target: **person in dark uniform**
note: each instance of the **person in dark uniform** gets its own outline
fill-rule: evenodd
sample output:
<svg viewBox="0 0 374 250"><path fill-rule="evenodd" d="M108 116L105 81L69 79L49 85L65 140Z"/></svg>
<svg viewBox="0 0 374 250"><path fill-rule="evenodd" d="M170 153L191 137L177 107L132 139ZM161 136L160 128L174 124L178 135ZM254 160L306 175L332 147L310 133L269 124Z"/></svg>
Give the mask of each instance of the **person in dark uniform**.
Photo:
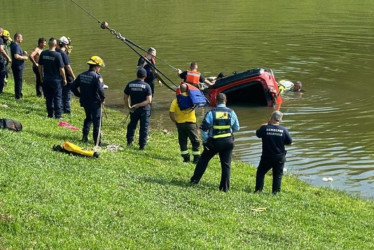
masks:
<svg viewBox="0 0 374 250"><path fill-rule="evenodd" d="M83 133L82 142L88 142L88 136L91 124L93 124L93 140L95 145L100 146L101 144L101 136L100 131L102 111L102 104L104 104L105 99L103 77L99 74L101 67L105 67L104 61L100 57L96 56L92 56L87 63L89 66L89 70L85 72L80 74L71 85L71 91L78 97L80 97L80 105L84 108L86 116L83 127Z"/></svg>
<svg viewBox="0 0 374 250"><path fill-rule="evenodd" d="M191 62L190 66L190 70L189 70L182 72L182 70L178 69L178 76L185 82L193 85L198 88L200 88L199 83L204 83L210 86L214 85L214 81L210 81L210 80L204 78L204 77L201 73L197 71L198 69L198 64L195 62Z"/></svg>
<svg viewBox="0 0 374 250"><path fill-rule="evenodd" d="M36 76L36 94L38 97L42 97L43 89L42 91L42 86L40 78L40 76L38 68L38 63L41 52L43 51L46 46L46 42L47 43L45 38L39 38L38 41L38 45L37 45L29 56L29 58L32 63L33 64L32 69Z"/></svg>
<svg viewBox="0 0 374 250"><path fill-rule="evenodd" d="M53 117L53 112L55 118L61 118L62 110L62 105L61 101L62 95L62 86L67 84L65 75L64 66L62 59L60 54L55 51L57 42L55 38L50 38L48 43L49 47L49 50L46 50L41 53L38 64L40 77L43 88L44 93L46 100L46 106L49 119Z"/></svg>
<svg viewBox="0 0 374 250"><path fill-rule="evenodd" d="M7 31L3 30L2 26L1 28L0 26L0 95L3 91L3 89L5 85L5 80L7 72L6 64L11 62L11 59L6 52L4 47L5 43L5 37L8 37Z"/></svg>
<svg viewBox="0 0 374 250"><path fill-rule="evenodd" d="M10 58L9 56L11 55L10 46L11 45L13 41L10 37L10 32L8 30L4 30L3 32L3 36L2 37L4 41L4 49L9 58ZM8 60L6 63L6 67L5 84L6 84L9 77L9 71L8 66L11 66L11 58L9 62Z"/></svg>
<svg viewBox="0 0 374 250"><path fill-rule="evenodd" d="M140 121L139 142L139 149L143 151L147 143L147 140L149 128L149 123L151 114L151 110L150 105L152 101L152 93L151 88L148 83L144 82L145 77L146 79L147 73L144 68L139 68L137 71L137 79L128 83L124 90L124 100L125 106L129 108L130 112L130 121L127 127L127 132L126 136L127 140L127 145L131 146L134 140L134 136L138 121Z"/></svg>
<svg viewBox="0 0 374 250"><path fill-rule="evenodd" d="M156 77L154 72L156 71L152 68L152 66L146 61L148 60L154 67L156 63L155 59L156 55L156 49L152 47L151 46L148 50L146 55L144 59L144 57L140 57L137 64L138 69L143 68L146 70L147 74L146 78L143 80L150 85L152 92L152 97L154 94L154 87L155 89L154 82Z"/></svg>
<svg viewBox="0 0 374 250"><path fill-rule="evenodd" d="M66 52L68 46L70 42L69 41L65 36L62 36L58 41L56 49L56 52L60 53L65 66L64 66L67 83L62 89L62 105L63 113L67 114L71 114L71 83L75 80L75 76L70 64L70 60Z"/></svg>
<svg viewBox="0 0 374 250"><path fill-rule="evenodd" d="M14 79L15 99L19 99L23 97L22 90L23 75L24 65L24 61L28 60L27 52L22 50L20 46L20 44L23 40L23 36L19 33L15 33L14 38L14 42L10 45L12 60L12 64L11 66L13 74Z"/></svg>
<svg viewBox="0 0 374 250"><path fill-rule="evenodd" d="M196 184L199 182L205 171L211 158L218 153L220 158L222 172L221 177L221 181L219 187L220 190L226 192L229 190L230 182L230 173L232 152L234 147L234 141L233 132L239 130L240 128L239 122L237 116L233 110L226 107L226 95L220 92L217 96L217 107L212 109L206 114L201 126L200 127L202 133L204 149L200 159L197 164L193 175L190 180L190 182Z"/></svg>
<svg viewBox="0 0 374 250"><path fill-rule="evenodd" d="M261 126L256 132L257 137L262 138L262 154L261 159L259 165L257 169L256 178L256 183L255 192L260 192L263 190L265 174L271 169L273 170L273 174L272 193L275 194L281 191L281 184L283 172L284 163L286 162L286 154L285 145L292 145L292 139L287 129L279 124L282 119L283 115L280 111L274 111L268 123Z"/></svg>

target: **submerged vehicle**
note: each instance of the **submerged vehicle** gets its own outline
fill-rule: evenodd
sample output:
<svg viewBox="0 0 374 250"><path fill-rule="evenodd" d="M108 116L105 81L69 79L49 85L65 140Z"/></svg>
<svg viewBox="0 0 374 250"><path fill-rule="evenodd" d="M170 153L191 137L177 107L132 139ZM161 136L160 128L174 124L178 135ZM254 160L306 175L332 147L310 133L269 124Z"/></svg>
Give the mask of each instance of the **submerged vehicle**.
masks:
<svg viewBox="0 0 374 250"><path fill-rule="evenodd" d="M207 88L204 92L211 106L216 106L216 98L219 93L225 93L230 103L248 104L255 105L272 107L279 106L283 102L279 92L278 86L273 73L271 69L255 68L257 69L251 69L244 72L238 73L218 79L216 81L214 85Z"/></svg>

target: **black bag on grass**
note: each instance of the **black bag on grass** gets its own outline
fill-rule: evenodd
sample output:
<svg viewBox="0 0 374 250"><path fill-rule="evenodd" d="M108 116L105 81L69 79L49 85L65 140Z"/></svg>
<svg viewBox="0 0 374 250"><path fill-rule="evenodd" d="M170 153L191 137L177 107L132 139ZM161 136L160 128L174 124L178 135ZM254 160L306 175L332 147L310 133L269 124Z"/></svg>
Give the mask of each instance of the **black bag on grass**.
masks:
<svg viewBox="0 0 374 250"><path fill-rule="evenodd" d="M22 124L20 122L10 119L5 118L1 118L0 121L0 128L12 130L17 132L22 130Z"/></svg>

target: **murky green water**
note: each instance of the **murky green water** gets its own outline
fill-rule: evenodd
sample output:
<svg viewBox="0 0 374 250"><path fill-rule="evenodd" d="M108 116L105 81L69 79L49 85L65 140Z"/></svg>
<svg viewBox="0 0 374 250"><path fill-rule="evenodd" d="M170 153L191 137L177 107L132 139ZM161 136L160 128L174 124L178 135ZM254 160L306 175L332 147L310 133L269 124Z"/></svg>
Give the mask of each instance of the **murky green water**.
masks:
<svg viewBox="0 0 374 250"><path fill-rule="evenodd" d="M285 113L284 122L294 137L295 143L289 149L287 168L289 172L312 184L337 188L366 197L374 198L374 112L372 107L374 84L372 77L374 65L374 0L355 1L347 0L271 1L233 0L201 1L153 0L121 1L75 0L98 19L108 21L111 27L118 31L125 37L145 48L152 46L157 48L159 57L178 68L186 69L191 61L197 61L202 72L207 76L223 71L227 73L258 67L272 68L278 79L302 80L306 91L303 96L288 95L281 109ZM13 35L16 30L24 34L23 49L31 51L39 37L68 36L72 38L74 48L71 58L74 71L78 73L88 68L85 63L91 55L99 55L104 59L107 66L102 72L105 81L110 87L107 92L109 106L118 107L122 106L122 93L124 85L134 77L138 56L106 30L99 29L99 24L71 1L0 0L2 12L0 24L10 30ZM235 154L236 158L258 165L261 146L253 131L269 117L272 110L265 107L233 107L238 114L243 129L237 135ZM173 93L165 88L156 88L152 127L173 129L167 112ZM159 61L158 65L173 81L178 82L175 71ZM25 73L25 79L31 83L33 76L30 63ZM323 182L322 177L331 177L335 180L329 183Z"/></svg>

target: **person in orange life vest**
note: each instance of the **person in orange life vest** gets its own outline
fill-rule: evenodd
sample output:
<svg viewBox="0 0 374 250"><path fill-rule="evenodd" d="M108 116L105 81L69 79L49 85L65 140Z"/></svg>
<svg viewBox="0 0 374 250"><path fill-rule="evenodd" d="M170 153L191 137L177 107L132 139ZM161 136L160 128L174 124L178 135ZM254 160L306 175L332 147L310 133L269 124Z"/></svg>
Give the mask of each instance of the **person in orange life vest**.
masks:
<svg viewBox="0 0 374 250"><path fill-rule="evenodd" d="M180 109L184 107L182 103L184 99L177 97L172 102L169 111L169 115L171 120L176 124L178 132L178 140L181 152L182 157L184 162L190 162L190 155L188 151L187 142L188 144L188 138L190 139L192 146L192 153L194 157L193 162L196 164L200 158L200 143L198 131L196 121L196 117L195 110L190 108L182 110ZM179 88L181 92L180 94L188 98L188 86L186 83L182 83Z"/></svg>
<svg viewBox="0 0 374 250"><path fill-rule="evenodd" d="M198 67L198 64L195 62L191 62L190 66L190 70L189 70L182 72L179 68L178 71L178 75L182 80L183 78L184 82L194 85L194 86L199 88L199 83L204 83L210 86L214 85L215 82L213 81L209 81L209 80L204 78L204 77L201 73L197 71Z"/></svg>

